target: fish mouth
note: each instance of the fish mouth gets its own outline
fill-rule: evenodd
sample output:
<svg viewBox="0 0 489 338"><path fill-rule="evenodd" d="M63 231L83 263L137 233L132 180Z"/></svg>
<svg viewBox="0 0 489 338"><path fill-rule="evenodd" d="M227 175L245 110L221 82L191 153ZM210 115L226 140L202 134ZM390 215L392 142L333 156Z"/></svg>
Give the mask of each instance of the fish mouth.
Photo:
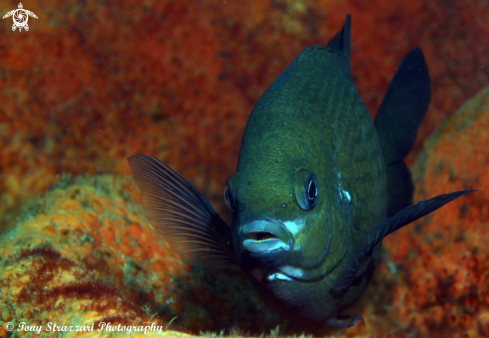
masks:
<svg viewBox="0 0 489 338"><path fill-rule="evenodd" d="M293 242L292 237L290 233L283 224L274 221L264 220L255 220L244 225L241 230L242 244L245 250L255 254L264 254L277 251L278 250L288 251L292 248Z"/></svg>

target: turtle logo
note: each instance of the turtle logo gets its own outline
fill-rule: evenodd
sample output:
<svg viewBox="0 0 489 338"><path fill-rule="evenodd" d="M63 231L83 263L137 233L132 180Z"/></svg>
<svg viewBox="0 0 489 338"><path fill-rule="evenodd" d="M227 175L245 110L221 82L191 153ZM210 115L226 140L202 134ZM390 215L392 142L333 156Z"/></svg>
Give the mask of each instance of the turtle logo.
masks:
<svg viewBox="0 0 489 338"><path fill-rule="evenodd" d="M8 17L13 16L13 20L14 24L13 23L12 30L15 31L18 27L20 32L21 31L23 27L27 32L29 29L29 27L27 23L28 21L28 16L30 16L37 19L38 18L33 12L23 9L23 5L19 2L18 9L14 10L11 11L4 15L3 18L4 19Z"/></svg>

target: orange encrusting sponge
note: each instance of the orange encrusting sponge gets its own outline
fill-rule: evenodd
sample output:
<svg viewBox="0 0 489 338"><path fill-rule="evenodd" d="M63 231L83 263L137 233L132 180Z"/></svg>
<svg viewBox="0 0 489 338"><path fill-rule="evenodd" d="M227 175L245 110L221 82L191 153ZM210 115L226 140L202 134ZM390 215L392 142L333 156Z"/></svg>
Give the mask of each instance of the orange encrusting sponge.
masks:
<svg viewBox="0 0 489 338"><path fill-rule="evenodd" d="M476 337L489 336L489 141L489 88L486 88L465 104L450 118L435 130L434 134L425 142L425 148L411 169L416 187L414 202L457 190L474 189L478 191L453 201L430 215L389 235L382 243L386 252L373 280L358 305L373 317L367 320L367 326L375 327L376 336L381 337L390 332L395 337L404 337L409 335L443 337Z"/></svg>
<svg viewBox="0 0 489 338"><path fill-rule="evenodd" d="M21 319L29 323L47 323L51 321L59 325L87 325L110 321L114 325L166 325L172 318L177 317L169 328L187 332L220 331L226 328L239 327L246 331L261 332L280 324L280 316L248 310L265 307L243 275L224 272L218 269L214 271L195 270L183 262L174 249L158 235L144 217L135 183L128 177L105 176L79 177L71 181L67 177L44 195L29 204L17 224L8 232L3 235L0 245L0 306L1 321L18 323Z"/></svg>

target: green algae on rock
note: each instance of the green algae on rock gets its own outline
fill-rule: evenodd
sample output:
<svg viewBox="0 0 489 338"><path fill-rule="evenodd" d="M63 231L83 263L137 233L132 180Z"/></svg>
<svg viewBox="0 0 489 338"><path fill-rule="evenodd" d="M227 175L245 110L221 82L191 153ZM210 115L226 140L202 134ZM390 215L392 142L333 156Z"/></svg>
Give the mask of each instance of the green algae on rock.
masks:
<svg viewBox="0 0 489 338"><path fill-rule="evenodd" d="M0 250L0 278L2 302L0 312L5 320L10 319L17 322L22 318L30 322L45 322L48 318L59 319L59 323L93 323L107 318L118 323L155 323L165 325L173 318L178 317L169 328L192 332L207 331L218 331L238 327L245 331L260 333L281 324L277 315L259 316L246 309L261 306L251 286L241 279L229 275L212 276L201 270L192 271L169 246L165 241L158 237L151 226L144 218L139 202L139 194L133 180L128 177L106 175L90 177L77 177L72 180L66 179L25 208L24 216L1 237Z"/></svg>

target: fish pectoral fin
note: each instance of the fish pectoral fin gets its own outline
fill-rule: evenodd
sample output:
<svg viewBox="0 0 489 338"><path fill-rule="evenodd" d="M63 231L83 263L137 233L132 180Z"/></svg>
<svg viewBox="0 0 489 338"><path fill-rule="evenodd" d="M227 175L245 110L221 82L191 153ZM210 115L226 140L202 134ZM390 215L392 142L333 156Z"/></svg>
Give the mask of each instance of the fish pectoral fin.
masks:
<svg viewBox="0 0 489 338"><path fill-rule="evenodd" d="M206 200L186 179L157 158L141 154L137 154L128 158L129 163L132 173L142 195L142 202L147 218L165 240L174 245L185 261L191 264L209 267L229 267L234 268L238 267L233 254L232 245L231 229L220 217Z"/></svg>
<svg viewBox="0 0 489 338"><path fill-rule="evenodd" d="M361 252L362 258L367 256L382 239L391 233L408 224L436 210L446 204L462 196L477 191L475 190L464 190L446 194L442 194L427 200L421 201L402 210L393 216L388 218L378 226L368 231L360 229L356 224L354 227L359 233L352 235L357 236L363 235L367 237L367 241L366 244Z"/></svg>
<svg viewBox="0 0 489 338"><path fill-rule="evenodd" d="M365 271L364 265L371 255L376 245L380 243L383 238L396 230L430 213L459 197L477 191L475 190L463 190L437 196L433 198L419 202L404 209L393 216L387 219L378 226L370 230L364 230L354 223L354 231L352 235L353 242L342 264L342 271L336 279L333 287L339 291L345 290L352 284L353 280L361 275L360 271Z"/></svg>
<svg viewBox="0 0 489 338"><path fill-rule="evenodd" d="M436 210L446 204L462 196L477 191L475 190L465 190L461 191L458 191L446 194L442 194L427 200L421 201L402 210L393 216L388 218L377 227L368 231L360 229L357 225L354 226L356 230L368 236L369 242L364 251L366 253L371 252L376 245L386 236L404 226Z"/></svg>
<svg viewBox="0 0 489 338"><path fill-rule="evenodd" d="M354 241L352 247L351 245L351 250L349 250L341 267L341 272L335 279L332 287L339 292L344 293L352 284L355 279L361 277L365 272L369 266L372 261L371 256L371 250L370 252L363 250L359 241Z"/></svg>
<svg viewBox="0 0 489 338"><path fill-rule="evenodd" d="M348 328L354 326L357 322L361 321L365 324L364 320L361 316L357 315L352 316L342 315L337 315L336 317L328 319L326 322L329 325L341 328Z"/></svg>

